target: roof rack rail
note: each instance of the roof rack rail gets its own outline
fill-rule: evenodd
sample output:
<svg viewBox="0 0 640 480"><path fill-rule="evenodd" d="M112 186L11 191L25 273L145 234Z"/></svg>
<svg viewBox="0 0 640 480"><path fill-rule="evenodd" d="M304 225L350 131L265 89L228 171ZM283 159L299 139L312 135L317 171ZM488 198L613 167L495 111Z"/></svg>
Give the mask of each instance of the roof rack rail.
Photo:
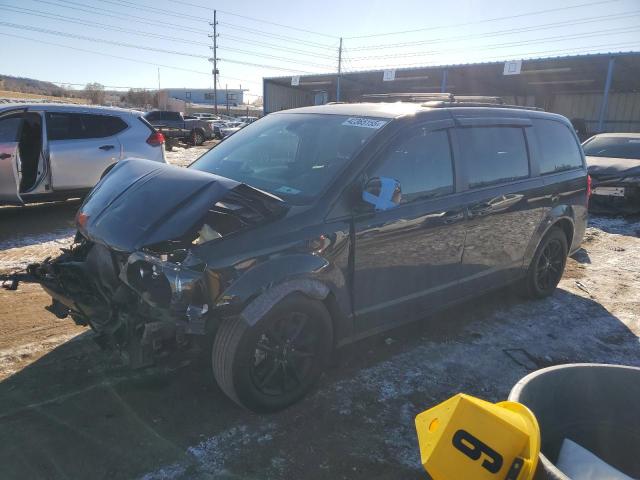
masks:
<svg viewBox="0 0 640 480"><path fill-rule="evenodd" d="M454 101L462 103L477 102L484 103L501 104L505 104L505 100L501 97L495 96L468 96L454 96Z"/></svg>
<svg viewBox="0 0 640 480"><path fill-rule="evenodd" d="M545 111L541 108L528 106L514 105L503 103L479 102L456 101L452 102L434 101L425 102L420 105L424 107L439 108L462 107L481 107L504 108L537 111Z"/></svg>
<svg viewBox="0 0 640 480"><path fill-rule="evenodd" d="M453 94L447 93L374 93L370 94L364 94L360 96L364 99L383 101L389 101L394 100L414 102L435 101L453 101L454 97Z"/></svg>
<svg viewBox="0 0 640 480"><path fill-rule="evenodd" d="M514 105L506 104L503 98L498 96L455 95L451 93L375 93L361 95L362 98L370 101L402 101L418 103L426 107L484 107L507 108L539 111L543 111L543 109L536 107Z"/></svg>

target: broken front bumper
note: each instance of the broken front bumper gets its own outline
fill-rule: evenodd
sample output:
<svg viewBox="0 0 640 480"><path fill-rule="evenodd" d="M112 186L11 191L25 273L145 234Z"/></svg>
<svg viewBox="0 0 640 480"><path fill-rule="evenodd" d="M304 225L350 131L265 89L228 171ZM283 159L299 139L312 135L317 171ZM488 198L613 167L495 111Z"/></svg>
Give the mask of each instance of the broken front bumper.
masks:
<svg viewBox="0 0 640 480"><path fill-rule="evenodd" d="M188 345L188 335L202 335L208 332L209 305L206 299L208 291L204 266L186 252L180 252L180 262L175 261L167 255L157 256L142 252L127 254L115 252L101 245L82 241L58 257L29 267L30 274L52 298L52 305L46 308L60 318L71 316L77 324L90 326L96 334L96 340L103 347L119 350L133 367L150 365L155 357L173 348Z"/></svg>

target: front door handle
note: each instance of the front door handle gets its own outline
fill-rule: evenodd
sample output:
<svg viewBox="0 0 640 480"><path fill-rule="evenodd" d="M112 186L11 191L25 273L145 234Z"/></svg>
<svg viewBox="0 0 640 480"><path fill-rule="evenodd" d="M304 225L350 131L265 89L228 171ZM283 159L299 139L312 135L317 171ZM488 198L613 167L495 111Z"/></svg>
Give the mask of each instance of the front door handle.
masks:
<svg viewBox="0 0 640 480"><path fill-rule="evenodd" d="M12 157L12 155L8 153L1 153L0 156L0 160L2 160Z"/></svg>
<svg viewBox="0 0 640 480"><path fill-rule="evenodd" d="M102 145L104 146L100 146L99 149L106 151L114 149L116 147L113 145Z"/></svg>

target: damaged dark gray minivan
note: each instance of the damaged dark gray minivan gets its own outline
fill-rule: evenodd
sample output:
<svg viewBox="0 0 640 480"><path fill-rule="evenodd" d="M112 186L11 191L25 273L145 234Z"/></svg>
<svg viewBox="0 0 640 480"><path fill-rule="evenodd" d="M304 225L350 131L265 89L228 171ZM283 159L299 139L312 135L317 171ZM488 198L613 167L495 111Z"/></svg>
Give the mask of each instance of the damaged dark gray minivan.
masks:
<svg viewBox="0 0 640 480"><path fill-rule="evenodd" d="M30 268L53 298L52 312L91 326L101 344L124 352L133 365L148 365L158 353L188 345L194 337L211 338L213 372L221 388L239 404L256 411L274 411L299 400L315 384L334 348L513 282L530 297L541 298L553 292L562 275L567 255L579 248L587 218L587 175L583 155L572 127L564 117L528 109L458 103L452 100L423 103L372 103L329 105L291 110L264 117L218 145L186 169L145 161L120 161L87 198L77 214L78 233L73 247L57 258Z"/></svg>

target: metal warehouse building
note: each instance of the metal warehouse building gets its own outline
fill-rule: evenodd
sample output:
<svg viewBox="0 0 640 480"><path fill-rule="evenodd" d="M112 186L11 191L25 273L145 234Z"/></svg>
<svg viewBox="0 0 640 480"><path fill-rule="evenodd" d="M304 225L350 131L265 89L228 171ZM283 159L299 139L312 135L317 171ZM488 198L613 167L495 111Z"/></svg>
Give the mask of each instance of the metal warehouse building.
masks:
<svg viewBox="0 0 640 480"><path fill-rule="evenodd" d="M286 109L337 101L353 102L362 100L362 95L379 93L418 92L447 92L460 95L502 96L506 103L539 107L545 110L562 114L571 119L582 119L589 133L605 131L640 132L640 52L583 55L514 61L353 72L341 74L323 74L288 77L264 78L264 114Z"/></svg>
<svg viewBox="0 0 640 480"><path fill-rule="evenodd" d="M173 89L164 89L160 91L161 101L165 101L170 98L177 99L188 103L199 104L207 104L214 105L216 97L218 106L226 106L227 103L232 106L242 105L244 101L243 95L244 89L217 89L217 96L212 89L176 88Z"/></svg>

